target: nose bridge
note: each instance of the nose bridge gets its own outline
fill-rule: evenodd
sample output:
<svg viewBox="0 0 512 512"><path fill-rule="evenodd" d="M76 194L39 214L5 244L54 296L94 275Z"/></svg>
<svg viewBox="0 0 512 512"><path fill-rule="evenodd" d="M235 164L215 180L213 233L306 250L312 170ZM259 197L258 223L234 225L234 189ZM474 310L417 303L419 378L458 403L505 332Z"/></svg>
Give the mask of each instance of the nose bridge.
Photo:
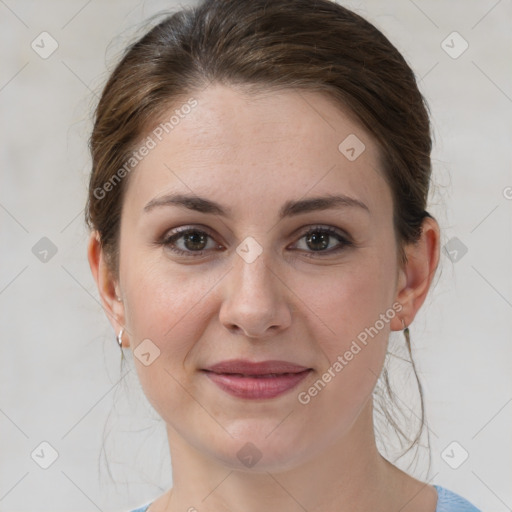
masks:
<svg viewBox="0 0 512 512"><path fill-rule="evenodd" d="M236 257L233 270L236 283L235 289L245 294L247 293L251 296L257 295L261 298L268 298L273 297L276 292L274 285L275 277L271 269L274 265L272 261L272 251L269 247L265 247L253 237L247 236L239 245L236 250Z"/></svg>
<svg viewBox="0 0 512 512"><path fill-rule="evenodd" d="M228 328L232 329L236 327L244 331L246 335L255 337L264 335L269 328L283 327L288 324L290 320L285 296L280 281L275 274L275 263L272 256L273 252L270 248L262 246L255 238L247 237L237 247L232 269L228 274L228 279L220 314L220 321Z"/></svg>

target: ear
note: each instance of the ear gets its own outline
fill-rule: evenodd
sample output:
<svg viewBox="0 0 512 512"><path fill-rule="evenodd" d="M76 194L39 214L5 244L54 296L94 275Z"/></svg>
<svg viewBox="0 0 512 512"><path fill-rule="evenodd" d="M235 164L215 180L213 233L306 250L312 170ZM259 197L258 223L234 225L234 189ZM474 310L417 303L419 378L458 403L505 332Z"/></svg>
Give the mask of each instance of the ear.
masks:
<svg viewBox="0 0 512 512"><path fill-rule="evenodd" d="M101 244L99 235L97 231L93 231L89 237L88 248L87 252L90 268L98 289L102 306L116 334L125 326L125 316L124 307L118 281L113 275L107 264L104 252ZM127 346L124 340L123 341L123 346Z"/></svg>
<svg viewBox="0 0 512 512"><path fill-rule="evenodd" d="M398 315L394 317L391 323L391 330L403 330L402 318L407 328L412 322L425 300L438 265L440 256L440 232L438 223L434 218L426 217L422 224L422 234L417 243L407 245L405 249L407 261L399 271L396 300L401 303L403 308Z"/></svg>

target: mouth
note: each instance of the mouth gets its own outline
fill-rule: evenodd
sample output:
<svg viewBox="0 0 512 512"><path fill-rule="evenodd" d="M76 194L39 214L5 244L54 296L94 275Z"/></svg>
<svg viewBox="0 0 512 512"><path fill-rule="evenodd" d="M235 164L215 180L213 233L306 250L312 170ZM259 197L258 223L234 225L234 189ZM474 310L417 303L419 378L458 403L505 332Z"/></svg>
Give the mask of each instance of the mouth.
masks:
<svg viewBox="0 0 512 512"><path fill-rule="evenodd" d="M251 362L246 360L231 360L222 362L202 370L211 382L215 383L220 389L235 397L247 399L267 399L274 398L291 390L310 374L314 369L284 361Z"/></svg>
<svg viewBox="0 0 512 512"><path fill-rule="evenodd" d="M274 375L278 375L286 373L298 373L311 368L286 361L276 360L270 360L258 362L242 359L233 359L220 362L204 369L216 373L238 374L246 376Z"/></svg>

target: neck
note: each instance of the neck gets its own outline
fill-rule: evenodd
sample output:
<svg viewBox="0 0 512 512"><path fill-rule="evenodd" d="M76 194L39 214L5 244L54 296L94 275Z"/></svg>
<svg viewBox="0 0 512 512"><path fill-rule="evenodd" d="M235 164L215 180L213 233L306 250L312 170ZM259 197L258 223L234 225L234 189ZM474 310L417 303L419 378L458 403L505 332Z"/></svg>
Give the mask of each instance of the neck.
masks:
<svg viewBox="0 0 512 512"><path fill-rule="evenodd" d="M182 510L216 512L231 510L243 510L247 512L275 512L285 510L292 512L366 512L390 509L406 511L413 494L412 481L420 483L399 470L380 455L376 446L373 425L371 399L345 436L329 441L312 457L285 470L257 471L257 463L252 469L244 470L229 466L198 451L184 440L177 432L167 427L173 470L173 487L168 506L161 509L167 512Z"/></svg>

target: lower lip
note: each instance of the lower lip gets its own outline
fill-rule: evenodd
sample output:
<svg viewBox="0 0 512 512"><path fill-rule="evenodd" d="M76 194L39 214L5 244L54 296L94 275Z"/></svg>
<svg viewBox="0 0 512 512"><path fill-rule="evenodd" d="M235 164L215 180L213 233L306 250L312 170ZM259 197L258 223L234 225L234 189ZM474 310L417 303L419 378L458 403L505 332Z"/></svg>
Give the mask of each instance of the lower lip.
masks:
<svg viewBox="0 0 512 512"><path fill-rule="evenodd" d="M243 376L232 374L220 374L209 371L206 371L206 375L223 390L236 397L247 399L267 399L276 397L290 390L299 384L302 380L308 376L311 370L305 370L304 372L284 374L273 377L259 377Z"/></svg>

